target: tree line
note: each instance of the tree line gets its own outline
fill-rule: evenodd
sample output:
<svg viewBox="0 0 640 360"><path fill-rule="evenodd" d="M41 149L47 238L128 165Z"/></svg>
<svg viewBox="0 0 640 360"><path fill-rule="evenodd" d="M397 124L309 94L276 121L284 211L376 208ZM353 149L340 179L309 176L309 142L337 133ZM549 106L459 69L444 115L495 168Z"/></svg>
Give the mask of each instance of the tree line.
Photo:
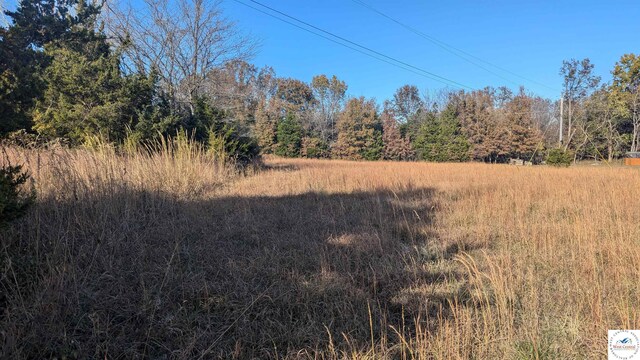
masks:
<svg viewBox="0 0 640 360"><path fill-rule="evenodd" d="M374 99L348 96L348 85L336 76L318 75L307 81L277 76L271 67L259 68L249 62L259 45L223 15L218 2L199 0L145 0L133 6L103 6L81 0L22 0L15 11L5 12L11 23L0 32L0 136L13 136L17 130L44 139L64 139L72 145L82 144L97 136L120 145L138 144L182 130L207 145L245 162L261 153L290 157L333 158L359 160L404 160L505 162L512 158L541 162L551 148L571 155L573 159L614 159L629 151L638 151L640 138L640 58L633 54L623 55L612 70L613 80L605 84L594 73L590 59L564 61L560 70L563 80L562 103L539 97L521 88L515 92L505 87L466 91L443 90L423 94L415 85L405 85L396 90L392 98L379 103Z"/></svg>

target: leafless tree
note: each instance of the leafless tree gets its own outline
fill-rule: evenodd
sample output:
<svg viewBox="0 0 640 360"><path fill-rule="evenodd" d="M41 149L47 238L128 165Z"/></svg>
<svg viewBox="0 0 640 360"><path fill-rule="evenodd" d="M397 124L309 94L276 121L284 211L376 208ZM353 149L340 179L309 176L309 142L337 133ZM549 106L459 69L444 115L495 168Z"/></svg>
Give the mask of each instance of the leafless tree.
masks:
<svg viewBox="0 0 640 360"><path fill-rule="evenodd" d="M255 111L258 100L255 96L254 89L256 85L258 74L257 67L242 60L234 60L228 62L224 65L213 70L208 74L207 79L203 86L203 93L207 95L207 99L216 107L230 112L239 122L247 122Z"/></svg>
<svg viewBox="0 0 640 360"><path fill-rule="evenodd" d="M334 75L330 78L323 74L322 75L314 76L311 83L311 87L316 101L316 107L312 119L314 127L319 133L321 137L324 141L329 142L335 139L335 125L338 115L343 108L346 96L347 86L345 82L340 80Z"/></svg>
<svg viewBox="0 0 640 360"><path fill-rule="evenodd" d="M445 88L437 90L425 90L421 91L422 95L422 101L426 110L431 111L438 112L443 110L449 102L451 98L457 92L453 90L448 88Z"/></svg>
<svg viewBox="0 0 640 360"><path fill-rule="evenodd" d="M586 103L587 117L589 121L591 129L587 129L583 130L584 135L590 143L594 137L598 136L602 137L606 152L608 162L612 161L615 154L620 148L622 142L621 135L618 130L615 114L614 98L609 92L606 86L604 86L592 94ZM602 153L597 155L601 157L605 157Z"/></svg>
<svg viewBox="0 0 640 360"><path fill-rule="evenodd" d="M105 19L106 29L112 40L123 49L127 65L142 73L156 72L164 89L178 105L187 107L193 113L195 100L201 95L204 85L215 72L212 71L231 61L246 60L252 57L257 45L255 41L241 33L236 23L224 17L220 5L220 0L143 0L139 2L132 2L113 0L105 5Z"/></svg>
<svg viewBox="0 0 640 360"><path fill-rule="evenodd" d="M260 69L244 60L231 60L224 65L213 70L206 79L203 91L208 101L217 108L228 111L238 121L245 123L255 120L255 114L260 103L264 106L270 98L274 96L277 88L277 81L275 73L271 67L264 67Z"/></svg>
<svg viewBox="0 0 640 360"><path fill-rule="evenodd" d="M405 123L407 122L421 110L424 108L424 104L417 86L413 85L404 85L395 91L392 102L395 114L400 122Z"/></svg>
<svg viewBox="0 0 640 360"><path fill-rule="evenodd" d="M592 73L594 66L587 57L580 61L572 59L568 61L564 61L559 74L564 77L563 88L563 96L567 102L567 114L568 118L567 127L567 139L565 147L568 148L575 133L573 122L579 110L580 103L585 99L588 94L596 88L600 81L600 77L593 75Z"/></svg>
<svg viewBox="0 0 640 360"><path fill-rule="evenodd" d="M552 146L556 144L558 140L559 122L558 124L559 115L558 104L547 99L529 94L532 98L532 119L534 124L540 131L547 146Z"/></svg>

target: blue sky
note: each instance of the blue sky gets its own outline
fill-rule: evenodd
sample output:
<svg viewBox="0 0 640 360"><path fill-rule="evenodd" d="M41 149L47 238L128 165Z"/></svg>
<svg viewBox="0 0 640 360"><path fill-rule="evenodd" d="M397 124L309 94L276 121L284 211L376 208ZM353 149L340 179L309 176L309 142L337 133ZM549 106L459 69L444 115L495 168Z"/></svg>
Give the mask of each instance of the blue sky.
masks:
<svg viewBox="0 0 640 360"><path fill-rule="evenodd" d="M508 1L502 0L400 1L362 0L368 4L392 17L429 35L519 75L547 85L550 89L497 70L506 80L485 71L461 59L351 0L336 0L280 1L258 0L278 10L415 66L474 88L505 85L515 89L521 84L534 93L555 99L560 95L561 79L558 73L563 59L589 57L595 65L595 72L608 82L613 65L625 53L640 52L640 1ZM422 90L436 90L447 86L440 83L392 66L340 46L251 9L232 0L226 0L223 4L226 16L237 21L242 29L261 39L262 45L253 62L258 66L271 65L279 76L293 77L308 81L316 74L336 75L348 83L350 95L374 97L380 101L391 96L396 89L404 84L415 84Z"/></svg>
<svg viewBox="0 0 640 360"><path fill-rule="evenodd" d="M561 79L558 73L563 59L589 57L595 65L595 72L606 81L610 80L610 70L623 53L640 52L640 1L547 0L543 1L471 0L429 1L405 0L392 1L361 0L382 12L428 35L507 70L547 86L547 88L493 68L499 77L463 60L351 0L257 0L278 10L397 59L473 88L505 85L515 89L521 84L532 92L548 98L560 97ZM390 97L397 88L405 84L414 84L424 91L437 91L446 85L363 55L289 25L231 0L225 0L222 4L225 15L236 22L242 30L260 39L262 45L253 61L257 66L271 65L279 76L292 77L307 81L317 74L335 75L348 83L350 95L372 97L380 101ZM7 6L14 8L17 0L4 0Z"/></svg>

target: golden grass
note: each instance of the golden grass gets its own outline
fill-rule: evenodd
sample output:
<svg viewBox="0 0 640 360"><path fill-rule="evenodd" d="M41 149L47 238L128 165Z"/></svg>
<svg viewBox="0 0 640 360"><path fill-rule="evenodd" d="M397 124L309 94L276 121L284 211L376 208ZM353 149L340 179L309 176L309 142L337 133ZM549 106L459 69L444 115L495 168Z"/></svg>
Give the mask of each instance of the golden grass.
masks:
<svg viewBox="0 0 640 360"><path fill-rule="evenodd" d="M42 152L8 149L12 163L24 163L34 177L39 199L33 210L3 234L0 283L5 297L0 297L2 357L198 358L441 359L562 359L606 357L606 329L640 327L640 218L640 171L631 168L583 167L564 169L477 164L448 164L266 159L267 168L240 177L198 151L120 156L108 151L59 150Z"/></svg>

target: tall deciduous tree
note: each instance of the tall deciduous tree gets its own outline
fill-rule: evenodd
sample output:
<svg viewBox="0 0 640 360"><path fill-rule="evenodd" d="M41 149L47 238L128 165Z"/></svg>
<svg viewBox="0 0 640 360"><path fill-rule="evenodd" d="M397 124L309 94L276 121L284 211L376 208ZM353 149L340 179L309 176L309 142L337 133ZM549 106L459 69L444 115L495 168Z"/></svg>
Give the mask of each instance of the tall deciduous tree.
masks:
<svg viewBox="0 0 640 360"><path fill-rule="evenodd" d="M204 93L213 106L224 110L228 113L236 120L243 124L252 123L259 100L255 88L257 84L259 72L255 66L243 60L233 60L226 63L222 66L211 71L205 84Z"/></svg>
<svg viewBox="0 0 640 360"><path fill-rule="evenodd" d="M622 147L623 140L619 131L619 120L616 116L616 112L615 99L609 91L607 86L603 86L592 94L587 100L585 105L587 121L586 122L586 128L582 130L583 136L582 144L588 145L583 154L597 159L605 158L609 162L613 160L614 156L618 155Z"/></svg>
<svg viewBox="0 0 640 360"><path fill-rule="evenodd" d="M559 108L559 103L550 100L539 96L534 96L532 99L532 110L533 122L536 128L541 132L544 142L547 147L555 147L558 141L559 123L558 124Z"/></svg>
<svg viewBox="0 0 640 360"><path fill-rule="evenodd" d="M346 82L339 80L334 74L330 79L325 75L319 75L313 77L311 84L312 91L317 102L316 111L316 115L314 118L314 127L324 142L332 142L335 138L335 124L339 113L343 107L347 89Z"/></svg>
<svg viewBox="0 0 640 360"><path fill-rule="evenodd" d="M574 125L576 109L581 103L598 85L600 81L600 77L593 75L593 70L594 66L588 58L586 58L580 61L573 59L563 62L560 73L563 77L563 97L567 104L567 111L566 142L565 148L568 148L575 134L575 130Z"/></svg>
<svg viewBox="0 0 640 360"><path fill-rule="evenodd" d="M618 115L630 122L632 128L630 146L629 150L633 152L640 150L640 56L633 54L625 54L615 66L613 73L613 83L611 87L612 94L617 104Z"/></svg>
<svg viewBox="0 0 640 360"><path fill-rule="evenodd" d="M231 61L246 60L252 56L255 50L255 42L241 33L235 23L224 17L221 10L219 0L145 0L135 4L111 4L106 15L107 28L112 38L126 50L126 63L141 73L148 73L155 69L159 74L163 89L170 94L176 108L186 107L193 115L196 103L203 94L205 87L215 69Z"/></svg>
<svg viewBox="0 0 640 360"><path fill-rule="evenodd" d="M279 78L277 82L277 87L275 97L278 102L278 106L283 114L290 112L301 115L305 114L311 110L316 101L314 97L313 92L309 86L304 82L296 79L288 78Z"/></svg>
<svg viewBox="0 0 640 360"><path fill-rule="evenodd" d="M424 103L420 95L419 89L414 85L405 85L397 89L394 94L392 104L396 115L401 122L406 123L424 107Z"/></svg>

